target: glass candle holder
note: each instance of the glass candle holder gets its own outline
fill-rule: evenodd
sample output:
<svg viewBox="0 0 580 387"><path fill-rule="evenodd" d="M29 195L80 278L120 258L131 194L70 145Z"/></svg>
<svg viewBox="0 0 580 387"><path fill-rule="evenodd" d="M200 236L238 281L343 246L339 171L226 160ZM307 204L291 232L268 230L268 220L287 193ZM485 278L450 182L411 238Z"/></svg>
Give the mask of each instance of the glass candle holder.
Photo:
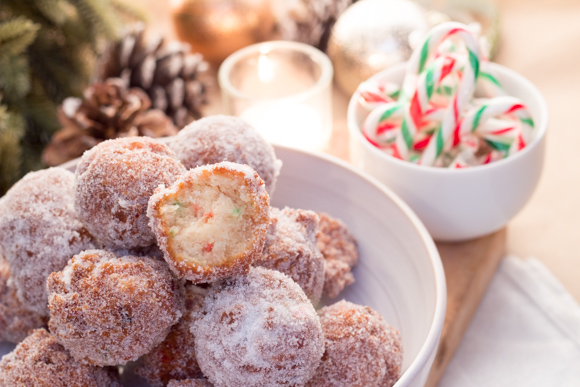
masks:
<svg viewBox="0 0 580 387"><path fill-rule="evenodd" d="M332 89L333 67L327 56L319 50L307 44L288 41L271 41L248 46L230 55L221 65L218 72L218 78L226 113L243 118L257 129L269 142L301 149L319 151L326 150L332 130Z"/></svg>

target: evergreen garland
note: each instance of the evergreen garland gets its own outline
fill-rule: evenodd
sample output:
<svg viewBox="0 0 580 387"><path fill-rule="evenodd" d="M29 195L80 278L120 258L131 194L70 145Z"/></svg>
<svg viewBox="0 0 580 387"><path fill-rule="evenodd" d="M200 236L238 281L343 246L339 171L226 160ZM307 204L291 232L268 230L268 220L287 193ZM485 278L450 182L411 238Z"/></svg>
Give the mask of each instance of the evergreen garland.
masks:
<svg viewBox="0 0 580 387"><path fill-rule="evenodd" d="M24 123L21 116L9 113L6 106L0 104L0 191L5 192L11 185L17 181L20 176L20 169L21 151L20 142L24 133Z"/></svg>
<svg viewBox="0 0 580 387"><path fill-rule="evenodd" d="M140 19L140 14L122 0L1 0L0 5L0 92L3 97L0 109L0 196L17 179L29 171L44 167L40 158L42 150L49 142L53 133L60 128L57 118L57 107L65 97L80 96L89 83L94 71L96 60L106 41L118 38L123 25L123 17L128 15Z"/></svg>

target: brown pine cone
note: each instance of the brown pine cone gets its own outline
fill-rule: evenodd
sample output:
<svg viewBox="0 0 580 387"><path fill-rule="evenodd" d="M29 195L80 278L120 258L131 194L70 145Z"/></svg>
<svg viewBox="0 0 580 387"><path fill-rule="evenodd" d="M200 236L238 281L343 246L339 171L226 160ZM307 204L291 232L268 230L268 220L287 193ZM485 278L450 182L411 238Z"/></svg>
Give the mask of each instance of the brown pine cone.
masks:
<svg viewBox="0 0 580 387"><path fill-rule="evenodd" d="M99 65L99 79L103 80L112 77L119 77L127 81L129 87L138 87L144 90L150 97L153 107L165 112L179 129L191 122L202 117L201 106L207 103L207 90L211 82L207 73L209 68L208 64L199 53L190 53L190 45L175 41L167 42L160 36L147 36L144 25L137 24L125 34L121 40L111 45L102 56Z"/></svg>
<svg viewBox="0 0 580 387"><path fill-rule="evenodd" d="M126 82L119 78L110 78L103 82L98 82L88 87L84 93L84 99L74 98L67 98L59 108L58 115L62 129L55 133L50 143L45 149L42 156L45 163L50 166L58 165L82 155L82 153L102 141L119 137L141 136L160 137L175 135L177 131L170 118L166 116L164 112L158 109L150 109L151 102L147 94L139 88L127 88Z"/></svg>
<svg viewBox="0 0 580 387"><path fill-rule="evenodd" d="M298 41L309 44L318 48L323 51L326 51L331 30L339 16L352 4L358 0L298 0L298 1L279 3L277 11L277 28L281 39Z"/></svg>

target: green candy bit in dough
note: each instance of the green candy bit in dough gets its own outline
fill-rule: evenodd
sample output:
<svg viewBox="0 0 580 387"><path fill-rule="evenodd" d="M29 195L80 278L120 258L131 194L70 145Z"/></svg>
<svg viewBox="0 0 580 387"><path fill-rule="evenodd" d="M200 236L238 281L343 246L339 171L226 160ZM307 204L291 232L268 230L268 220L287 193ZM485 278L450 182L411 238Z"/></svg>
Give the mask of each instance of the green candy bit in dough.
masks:
<svg viewBox="0 0 580 387"><path fill-rule="evenodd" d="M241 215L241 208L235 208L232 212L233 216L237 217Z"/></svg>

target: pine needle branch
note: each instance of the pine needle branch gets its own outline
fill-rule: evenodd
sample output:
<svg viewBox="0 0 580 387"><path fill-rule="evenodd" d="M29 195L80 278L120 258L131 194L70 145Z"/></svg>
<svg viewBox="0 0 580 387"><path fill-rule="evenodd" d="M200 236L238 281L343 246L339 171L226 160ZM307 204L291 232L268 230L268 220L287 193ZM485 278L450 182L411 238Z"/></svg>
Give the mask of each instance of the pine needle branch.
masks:
<svg viewBox="0 0 580 387"><path fill-rule="evenodd" d="M5 105L0 105L0 195L3 195L8 189L21 175L21 158L22 152L20 142L24 134L24 120L19 115L9 112Z"/></svg>
<svg viewBox="0 0 580 387"><path fill-rule="evenodd" d="M16 18L0 23L0 56L6 57L9 56L16 56L22 54L35 39L40 26L39 25L24 17L16 17Z"/></svg>
<svg viewBox="0 0 580 387"><path fill-rule="evenodd" d="M133 21L140 21L147 22L150 16L140 7L135 5L135 3L124 0L110 0L112 7L124 17Z"/></svg>

